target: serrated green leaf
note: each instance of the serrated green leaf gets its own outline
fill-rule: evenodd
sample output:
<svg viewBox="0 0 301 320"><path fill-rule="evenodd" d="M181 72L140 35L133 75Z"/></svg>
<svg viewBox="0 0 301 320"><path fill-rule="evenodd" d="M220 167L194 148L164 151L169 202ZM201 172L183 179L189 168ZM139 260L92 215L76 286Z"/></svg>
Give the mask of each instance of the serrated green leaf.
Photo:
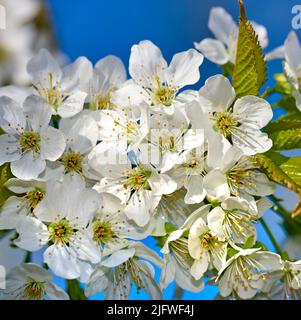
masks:
<svg viewBox="0 0 301 320"><path fill-rule="evenodd" d="M276 153L267 153L263 154L258 154L254 156L254 160L256 164L260 167L263 172L265 172L268 177L275 182L280 184L290 189L298 194L301 194L301 187L291 178L281 169L281 165L278 164L271 155L273 155Z"/></svg>
<svg viewBox="0 0 301 320"><path fill-rule="evenodd" d="M291 157L293 158L289 158L287 161L280 165L280 168L292 179L299 185L301 186L301 157Z"/></svg>
<svg viewBox="0 0 301 320"><path fill-rule="evenodd" d="M277 151L283 150L287 150L300 149L301 147L301 128L296 128L298 129L283 130L275 132L273 132L268 136L272 139L273 143L273 150L279 150Z"/></svg>
<svg viewBox="0 0 301 320"><path fill-rule="evenodd" d="M240 8L239 28L237 48L236 60L233 72L233 86L235 89L237 97L241 97L247 95L251 95L258 96L260 89L266 80L266 64L263 52L258 40L258 36L254 30L252 25L246 16L242 0L239 0Z"/></svg>
<svg viewBox="0 0 301 320"><path fill-rule="evenodd" d="M264 132L269 133L269 134L274 132L292 129L301 129L301 112L294 112L296 113L291 113L280 117L276 120L270 123L264 128Z"/></svg>
<svg viewBox="0 0 301 320"><path fill-rule="evenodd" d="M301 214L301 186L290 176L281 168L287 160L282 156L276 156L277 153L273 152L268 152L264 154L258 154L253 157L255 163L269 178L271 180L295 192L299 197L299 203L292 213L292 217Z"/></svg>
<svg viewBox="0 0 301 320"><path fill-rule="evenodd" d="M276 105L276 107L280 107L284 109L287 113L295 113L297 109L296 105L296 101L294 97L290 96L283 96L280 100Z"/></svg>

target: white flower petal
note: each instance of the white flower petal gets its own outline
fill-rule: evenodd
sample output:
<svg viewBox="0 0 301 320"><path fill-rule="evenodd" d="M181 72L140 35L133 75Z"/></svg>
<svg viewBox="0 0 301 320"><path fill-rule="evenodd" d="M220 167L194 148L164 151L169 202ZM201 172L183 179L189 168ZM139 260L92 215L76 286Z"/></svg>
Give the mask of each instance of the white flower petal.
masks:
<svg viewBox="0 0 301 320"><path fill-rule="evenodd" d="M204 178L204 187L209 197L222 200L225 199L230 196L230 189L228 185L227 176L219 170L211 170Z"/></svg>
<svg viewBox="0 0 301 320"><path fill-rule="evenodd" d="M199 203L203 201L206 195L206 191L204 190L203 183L203 178L200 174L199 176L190 176L185 184L185 188L187 189L187 192L184 199L185 203L190 204Z"/></svg>
<svg viewBox="0 0 301 320"><path fill-rule="evenodd" d="M60 106L58 108L57 112L62 118L66 118L71 117L83 110L84 103L87 95L85 92L81 91L77 91L69 96L66 100L64 100Z"/></svg>
<svg viewBox="0 0 301 320"><path fill-rule="evenodd" d="M86 260L94 264L96 264L100 262L101 257L101 253L99 248L96 242L93 241L86 232L82 231L78 231L70 244L76 252L79 258L83 260Z"/></svg>
<svg viewBox="0 0 301 320"><path fill-rule="evenodd" d="M155 264L157 267L162 268L163 264L161 257L153 250L148 247L141 242L132 242L129 246L129 248L135 248L135 256L137 256L143 259L145 259Z"/></svg>
<svg viewBox="0 0 301 320"><path fill-rule="evenodd" d="M194 43L196 49L198 49L206 58L214 63L221 65L222 65L226 64L229 60L229 54L228 54L224 45L221 41L213 39L207 38L198 43Z"/></svg>
<svg viewBox="0 0 301 320"><path fill-rule="evenodd" d="M3 205L0 212L0 228L1 230L12 229L16 228L19 222L25 215L29 213L27 209L26 211L26 206L22 202L22 198L14 196L10 196Z"/></svg>
<svg viewBox="0 0 301 320"><path fill-rule="evenodd" d="M187 272L183 272L183 270L182 266L178 264L174 257L170 257L172 258L175 265L175 271L176 281L179 286L180 287L185 290L187 290L193 292L200 292L204 287L204 283L202 279L196 280L190 275L189 271Z"/></svg>
<svg viewBox="0 0 301 320"><path fill-rule="evenodd" d="M242 125L232 133L232 139L233 145L237 147L242 150L245 155L253 155L257 153L263 153L269 150L272 146L272 141L267 134L260 131L256 126L246 123Z"/></svg>
<svg viewBox="0 0 301 320"><path fill-rule="evenodd" d="M103 261L101 263L102 266L109 267L111 268L119 265L123 263L128 260L128 259L133 257L135 253L135 249L133 248L129 249L125 249L117 251L119 252L114 252L110 257Z"/></svg>
<svg viewBox="0 0 301 320"><path fill-rule="evenodd" d="M290 67L295 72L300 64L301 58L301 48L299 40L296 33L293 31L291 31L288 36L285 42L284 46L285 54L285 58Z"/></svg>
<svg viewBox="0 0 301 320"><path fill-rule="evenodd" d="M202 278L204 274L207 270L209 265L210 259L210 258L209 254L207 250L202 250L201 252L200 259L196 259L193 263L190 270L191 275L193 276L195 280L198 280Z"/></svg>
<svg viewBox="0 0 301 320"><path fill-rule="evenodd" d="M54 161L58 159L63 153L65 149L66 145L65 138L62 132L57 129L54 128L50 126L40 131L41 141L41 156L42 158L47 160Z"/></svg>
<svg viewBox="0 0 301 320"><path fill-rule="evenodd" d="M105 92L111 88L115 88L122 83L126 81L126 70L124 65L121 59L113 55L109 55L104 58L99 60L95 65L95 71L99 78L99 80L104 91Z"/></svg>
<svg viewBox="0 0 301 320"><path fill-rule="evenodd" d="M28 120L30 124L33 131L37 132L41 129L40 128L48 125L50 121L52 114L52 110L48 105L48 104L42 97L35 95L31 95L25 99L23 106L24 114Z"/></svg>
<svg viewBox="0 0 301 320"><path fill-rule="evenodd" d="M168 76L169 78L168 82L177 87L183 88L186 85L191 85L195 83L199 80L200 76L199 68L203 61L203 56L194 49L189 49L189 50L175 54L173 57L171 62L167 70Z"/></svg>
<svg viewBox="0 0 301 320"><path fill-rule="evenodd" d="M214 209L210 211L207 218L208 222L208 226L212 233L218 236L219 239L222 240L224 236L223 227L223 223L225 218L225 214L222 208L220 207L215 207Z"/></svg>
<svg viewBox="0 0 301 320"><path fill-rule="evenodd" d="M273 114L272 109L269 103L264 99L253 96L245 96L236 100L233 109L233 114L239 118L239 122L244 123L249 123L255 125L259 128L262 128L268 124L272 120Z"/></svg>
<svg viewBox="0 0 301 320"><path fill-rule="evenodd" d="M199 91L200 96L202 100L201 101L208 111L212 111L221 112L225 111L229 107L230 107L233 102L235 98L235 91L230 82L227 78L221 75L217 75L211 77L206 80L205 84Z"/></svg>
<svg viewBox="0 0 301 320"><path fill-rule="evenodd" d="M25 129L26 127L26 119L24 115L23 116L23 111L20 105L16 102L10 98L5 96L1 96L0 99L0 126L5 132L13 134L18 134L20 133L20 129Z"/></svg>
<svg viewBox="0 0 301 320"><path fill-rule="evenodd" d="M30 251L36 251L40 249L48 242L49 238L49 233L47 227L42 222L35 218L29 217L23 217L19 223L16 229L19 234L19 236L14 242L17 246L23 249Z"/></svg>
<svg viewBox="0 0 301 320"><path fill-rule="evenodd" d="M177 185L175 181L166 174L158 174L157 172L153 171L151 176L148 181L151 187L151 189L154 195L170 194L176 190L177 189Z"/></svg>
<svg viewBox="0 0 301 320"><path fill-rule="evenodd" d="M164 76L167 64L161 53L160 49L150 41L145 40L136 45L132 46L129 64L129 73L136 83L142 86L149 87L153 85L156 86L156 81L155 76L158 76L161 81L165 80Z"/></svg>
<svg viewBox="0 0 301 320"><path fill-rule="evenodd" d="M236 38L238 29L236 24L230 14L224 10L222 7L213 7L210 12L209 20L208 24L209 28L218 40L222 41L223 43L227 45L230 37L232 37Z"/></svg>
<svg viewBox="0 0 301 320"><path fill-rule="evenodd" d="M276 186L273 182L269 180L265 174L260 172L255 171L251 173L251 178L252 184L248 185L248 184L244 186L244 191L247 192L252 195L259 196L264 196L269 195L274 193Z"/></svg>
<svg viewBox="0 0 301 320"><path fill-rule="evenodd" d="M166 255L164 261L164 265L162 268L160 276L160 287L164 290L175 278L175 266L172 259L171 260L169 255Z"/></svg>
<svg viewBox="0 0 301 320"><path fill-rule="evenodd" d="M63 69L63 75L61 81L61 89L65 92L71 92L77 89L88 92L91 79L93 75L93 67L91 62L85 57L78 57L72 64L66 65Z"/></svg>
<svg viewBox="0 0 301 320"><path fill-rule="evenodd" d="M144 285L144 290L147 292L151 299L156 300L158 300L162 299L162 292L155 279L154 278L154 269L152 265L146 261L139 261L135 263L138 265L140 272L140 276L142 281Z"/></svg>
<svg viewBox="0 0 301 320"><path fill-rule="evenodd" d="M46 164L45 160L42 160L39 154L29 151L22 155L22 157L18 160L16 161L11 163L11 170L14 176L15 176L20 179L25 180L36 179L39 175L39 174L43 172L46 166Z"/></svg>
<svg viewBox="0 0 301 320"><path fill-rule="evenodd" d="M92 296L105 290L108 286L109 285L109 281L107 276L105 272L105 268L101 267L98 267L92 274L87 285L85 289L85 295L88 297Z"/></svg>
<svg viewBox="0 0 301 320"><path fill-rule="evenodd" d="M64 290L55 284L53 283L46 283L45 286L45 290L46 294L50 299L51 300L69 300L69 296L68 295Z"/></svg>
<svg viewBox="0 0 301 320"><path fill-rule="evenodd" d="M284 57L284 46L280 46L276 48L271 51L265 55L266 62L267 61L269 61L275 59L283 59Z"/></svg>
<svg viewBox="0 0 301 320"><path fill-rule="evenodd" d="M43 255L44 260L55 274L60 277L67 279L74 279L80 277L80 271L75 254L70 248L65 245L58 245L54 244L47 248Z"/></svg>
<svg viewBox="0 0 301 320"><path fill-rule="evenodd" d="M146 190L142 190L139 192L135 192L131 197L126 205L124 211L128 218L134 220L134 221L138 226L142 227L146 225L149 221L150 219L150 213L151 209L154 205L152 202L154 201L152 196L151 191Z"/></svg>
<svg viewBox="0 0 301 320"><path fill-rule="evenodd" d="M57 62L49 52L45 49L41 49L28 63L27 67L27 71L32 78L34 84L38 84L43 87L49 87L50 81L50 74L52 75L52 79L53 83L60 82L61 76L61 70Z"/></svg>
<svg viewBox="0 0 301 320"><path fill-rule="evenodd" d="M86 115L82 115L82 117L77 120L69 130L65 132L67 144L74 152L78 152L84 154L90 150L96 145L98 137L98 127L96 121L90 116Z"/></svg>
<svg viewBox="0 0 301 320"><path fill-rule="evenodd" d="M12 162L20 159L22 155L20 151L19 150L19 144L17 140L13 135L7 134L3 134L1 135L0 136L0 151L1 149L0 156L0 165L2 165L7 162Z"/></svg>

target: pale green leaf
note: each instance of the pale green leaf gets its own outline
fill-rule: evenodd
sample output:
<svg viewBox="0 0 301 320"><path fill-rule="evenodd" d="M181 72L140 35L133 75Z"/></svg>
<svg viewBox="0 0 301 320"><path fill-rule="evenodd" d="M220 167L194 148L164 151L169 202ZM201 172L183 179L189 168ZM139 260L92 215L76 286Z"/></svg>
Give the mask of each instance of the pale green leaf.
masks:
<svg viewBox="0 0 301 320"><path fill-rule="evenodd" d="M248 95L258 96L260 89L266 80L266 64L262 49L259 43L258 36L254 30L252 25L246 16L242 0L239 0L240 8L239 30L237 48L236 60L233 73L233 86L235 89L237 97Z"/></svg>
<svg viewBox="0 0 301 320"><path fill-rule="evenodd" d="M301 128L297 128L295 129L283 130L270 133L269 136L272 139L273 143L273 149L276 150L290 150L297 149L301 148Z"/></svg>

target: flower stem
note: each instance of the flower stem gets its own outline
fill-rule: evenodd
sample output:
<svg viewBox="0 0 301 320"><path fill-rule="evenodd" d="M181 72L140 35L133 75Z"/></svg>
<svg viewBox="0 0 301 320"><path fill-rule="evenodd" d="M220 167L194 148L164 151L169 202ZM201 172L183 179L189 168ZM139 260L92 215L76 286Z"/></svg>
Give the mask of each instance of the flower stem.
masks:
<svg viewBox="0 0 301 320"><path fill-rule="evenodd" d="M24 257L24 263L30 263L31 261L31 252L29 251L27 251Z"/></svg>
<svg viewBox="0 0 301 320"><path fill-rule="evenodd" d="M269 227L263 218L261 218L260 221L262 223L263 227L264 228L272 243L277 253L282 257L283 255L282 251L274 236Z"/></svg>
<svg viewBox="0 0 301 320"><path fill-rule="evenodd" d="M70 298L70 300L86 300L86 298L82 288L81 288L79 283L78 280L74 279L70 280L67 280L67 292Z"/></svg>

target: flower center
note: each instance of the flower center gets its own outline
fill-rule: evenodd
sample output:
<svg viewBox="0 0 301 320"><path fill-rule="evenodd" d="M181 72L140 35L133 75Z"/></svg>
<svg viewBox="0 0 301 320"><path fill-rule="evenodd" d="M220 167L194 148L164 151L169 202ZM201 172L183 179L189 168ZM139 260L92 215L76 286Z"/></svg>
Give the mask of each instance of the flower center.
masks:
<svg viewBox="0 0 301 320"><path fill-rule="evenodd" d="M73 172L81 173L82 171L82 166L83 158L81 154L80 153L72 152L70 153L68 153L62 160L65 170L66 173Z"/></svg>
<svg viewBox="0 0 301 320"><path fill-rule="evenodd" d="M228 111L224 111L226 112L215 112L213 120L214 120L214 124L213 128L218 132L225 136L227 138L229 138L231 136L233 128L237 126L238 124L237 120L234 118L232 113Z"/></svg>
<svg viewBox="0 0 301 320"><path fill-rule="evenodd" d="M105 95L97 94L93 94L92 96L92 100L90 103L90 108L94 110L111 110L115 108L115 106L111 103L110 98L110 91Z"/></svg>
<svg viewBox="0 0 301 320"><path fill-rule="evenodd" d="M58 243L63 244L67 244L69 243L71 238L75 233L74 229L72 227L67 219L62 219L58 222L53 223L48 226L48 229L50 233L50 238L52 242L56 244Z"/></svg>
<svg viewBox="0 0 301 320"><path fill-rule="evenodd" d="M41 190L37 189L35 189L35 190L27 192L26 195L27 202L31 209L33 209L37 206L39 202L43 200L45 196L45 192Z"/></svg>
<svg viewBox="0 0 301 320"><path fill-rule="evenodd" d="M177 151L176 144L175 140L176 140L174 136L167 132L164 133L166 134L162 134L158 139L158 144L161 152L163 155L163 153L168 151L175 152Z"/></svg>
<svg viewBox="0 0 301 320"><path fill-rule="evenodd" d="M142 167L136 167L133 169L129 170L126 174L126 179L123 185L125 189L130 189L136 191L142 189L150 190L150 186L148 182L149 177L151 176L151 172L146 170Z"/></svg>
<svg viewBox="0 0 301 320"><path fill-rule="evenodd" d="M45 294L45 283L43 282L38 282L35 280L31 278L28 278L24 288L24 296L31 300L41 300L44 298Z"/></svg>
<svg viewBox="0 0 301 320"><path fill-rule="evenodd" d="M21 134L19 138L19 141L22 152L32 151L34 152L38 152L40 151L40 147L41 139L39 132L27 131Z"/></svg>
<svg viewBox="0 0 301 320"><path fill-rule="evenodd" d="M172 103L176 96L177 90L177 89L161 83L161 82L158 76L157 75L155 79L157 83L157 88L153 88L151 89L152 93L152 101L153 105L162 104L167 107L172 105Z"/></svg>
<svg viewBox="0 0 301 320"><path fill-rule="evenodd" d="M138 135L139 133L139 126L135 121L127 119L122 123L117 118L114 122L115 126L116 126L122 129L123 132L122 135L126 135L129 143L131 142L131 139L129 137L129 135Z"/></svg>
<svg viewBox="0 0 301 320"><path fill-rule="evenodd" d="M214 246L218 243L218 239L215 235L214 237L210 232L208 232L202 236L201 240L201 244L203 248L207 248L208 249L213 246Z"/></svg>
<svg viewBox="0 0 301 320"><path fill-rule="evenodd" d="M99 220L98 220L94 222L93 227L93 234L94 232L93 240L97 242L101 245L102 244L106 244L111 239L115 236L115 232L112 229L112 227L110 223Z"/></svg>
<svg viewBox="0 0 301 320"><path fill-rule="evenodd" d="M44 85L40 85L34 86L35 88L38 92L48 103L50 105L56 109L60 106L62 102L66 97L61 91L59 87L59 83L54 84L53 81L53 74L49 72L49 86L47 87L42 86Z"/></svg>

